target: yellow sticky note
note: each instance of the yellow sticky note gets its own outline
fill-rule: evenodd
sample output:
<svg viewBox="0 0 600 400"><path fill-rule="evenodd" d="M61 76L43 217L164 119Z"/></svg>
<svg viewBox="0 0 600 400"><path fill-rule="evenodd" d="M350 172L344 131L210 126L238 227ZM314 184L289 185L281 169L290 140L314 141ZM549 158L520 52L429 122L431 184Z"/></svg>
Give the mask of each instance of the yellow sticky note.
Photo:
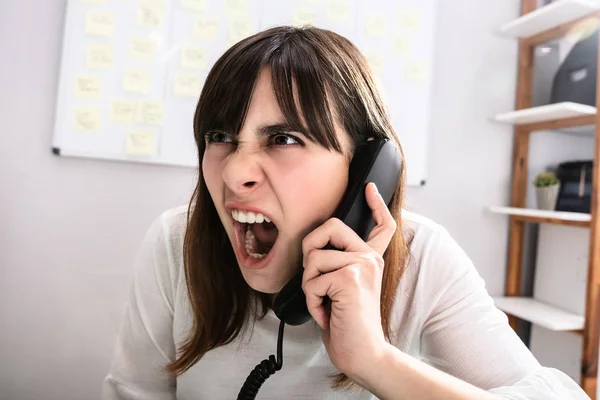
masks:
<svg viewBox="0 0 600 400"><path fill-rule="evenodd" d="M138 114L137 115L138 119L138 123L147 124L158 125L162 125L163 121L164 109L164 105L163 101L159 100L144 100L139 102Z"/></svg>
<svg viewBox="0 0 600 400"><path fill-rule="evenodd" d="M225 11L230 14L233 13L238 13L246 11L247 3L246 5L246 0L223 0L223 3Z"/></svg>
<svg viewBox="0 0 600 400"><path fill-rule="evenodd" d="M386 36L388 31L388 21L385 15L381 14L372 14L367 16L365 23L365 33L370 36L377 38L381 38Z"/></svg>
<svg viewBox="0 0 600 400"><path fill-rule="evenodd" d="M310 24L315 25L317 18L317 12L313 9L305 7L297 7L294 11L292 24L297 26L308 25Z"/></svg>
<svg viewBox="0 0 600 400"><path fill-rule="evenodd" d="M145 94L149 93L151 86L151 74L150 70L146 69L138 68L129 68L124 71L123 83L123 87L125 91Z"/></svg>
<svg viewBox="0 0 600 400"><path fill-rule="evenodd" d="M131 59L141 61L153 61L155 57L157 46L157 42L151 39L145 38L134 38L131 43L129 55Z"/></svg>
<svg viewBox="0 0 600 400"><path fill-rule="evenodd" d="M399 14L397 19L398 23L398 29L406 31L413 31L419 28L420 20L420 16L418 11L412 10L402 10Z"/></svg>
<svg viewBox="0 0 600 400"><path fill-rule="evenodd" d="M77 106L74 110L74 114L73 125L74 129L78 131L98 131L100 128L100 110L98 107L84 106Z"/></svg>
<svg viewBox="0 0 600 400"><path fill-rule="evenodd" d="M198 39L211 42L216 41L218 33L218 21L216 18L206 17L196 17L193 22L193 35Z"/></svg>
<svg viewBox="0 0 600 400"><path fill-rule="evenodd" d="M149 129L134 129L126 132L125 150L127 154L134 155L153 155L155 152L155 138L154 131Z"/></svg>
<svg viewBox="0 0 600 400"><path fill-rule="evenodd" d="M164 4L160 1L152 0L140 0L140 2L137 13L137 21L138 25L145 27L154 28L161 28L163 24L165 15L165 8Z"/></svg>
<svg viewBox="0 0 600 400"><path fill-rule="evenodd" d="M408 54L411 48L411 39L406 36L399 35L392 38L391 45L392 53L396 55L404 56Z"/></svg>
<svg viewBox="0 0 600 400"><path fill-rule="evenodd" d="M207 66L207 49L201 46L187 45L182 45L180 54L181 68L188 68L205 69Z"/></svg>
<svg viewBox="0 0 600 400"><path fill-rule="evenodd" d="M181 7L187 10L191 11L202 12L205 10L206 6L206 0L181 0Z"/></svg>
<svg viewBox="0 0 600 400"><path fill-rule="evenodd" d="M242 15L238 15L230 19L228 26L228 36L229 44L231 45L255 33L254 24L250 18Z"/></svg>
<svg viewBox="0 0 600 400"><path fill-rule="evenodd" d="M78 98L93 99L99 99L101 95L102 83L102 78L97 76L85 75L80 75L75 78L75 91L74 95Z"/></svg>
<svg viewBox="0 0 600 400"><path fill-rule="evenodd" d="M408 82L415 83L422 83L426 81L427 77L427 63L418 60L414 60L407 63L405 67L406 78Z"/></svg>
<svg viewBox="0 0 600 400"><path fill-rule="evenodd" d="M381 72L381 71L383 67L383 58L379 53L370 51L366 51L364 54L367 61L373 72L377 73Z"/></svg>
<svg viewBox="0 0 600 400"><path fill-rule="evenodd" d="M178 71L174 77L174 81L173 90L174 94L178 96L189 97L198 97L200 93L201 89L201 80L199 74L195 73L189 73Z"/></svg>
<svg viewBox="0 0 600 400"><path fill-rule="evenodd" d="M88 11L86 15L85 22L85 34L92 36L106 37L110 37L114 36L116 25L116 18L114 13L101 11Z"/></svg>
<svg viewBox="0 0 600 400"><path fill-rule="evenodd" d="M88 45L86 53L86 66L91 69L110 69L114 64L115 57L115 53L114 46L110 44L94 43Z"/></svg>
<svg viewBox="0 0 600 400"><path fill-rule="evenodd" d="M326 16L329 20L336 21L347 21L349 17L350 11L350 2L347 0L327 0Z"/></svg>
<svg viewBox="0 0 600 400"><path fill-rule="evenodd" d="M110 121L115 123L130 124L134 123L136 114L136 102L129 100L116 100L111 103L110 108Z"/></svg>

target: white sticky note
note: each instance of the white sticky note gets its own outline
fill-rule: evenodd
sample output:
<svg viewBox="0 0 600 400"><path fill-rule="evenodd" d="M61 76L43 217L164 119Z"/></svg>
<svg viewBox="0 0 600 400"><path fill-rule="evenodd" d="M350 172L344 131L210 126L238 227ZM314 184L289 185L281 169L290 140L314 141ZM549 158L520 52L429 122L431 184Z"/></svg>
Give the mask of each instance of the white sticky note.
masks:
<svg viewBox="0 0 600 400"><path fill-rule="evenodd" d="M189 11L202 12L206 9L206 0L181 0L181 7Z"/></svg>
<svg viewBox="0 0 600 400"><path fill-rule="evenodd" d="M255 29L253 21L248 17L240 14L230 18L228 26L228 40L230 46L245 38L255 33Z"/></svg>
<svg viewBox="0 0 600 400"><path fill-rule="evenodd" d="M216 18L211 17L197 16L193 21L193 36L200 40L212 42L216 41L218 34L219 24Z"/></svg>
<svg viewBox="0 0 600 400"><path fill-rule="evenodd" d="M141 37L132 39L130 47L129 56L131 60L146 61L150 62L154 60L156 52L157 46L157 42L151 39Z"/></svg>
<svg viewBox="0 0 600 400"><path fill-rule="evenodd" d="M350 2L347 0L327 0L326 15L329 20L336 21L340 22L348 20L350 13Z"/></svg>
<svg viewBox="0 0 600 400"><path fill-rule="evenodd" d="M94 69L109 69L113 67L115 59L115 50L113 44L96 43L92 43L87 46L86 57L86 64L87 68Z"/></svg>
<svg viewBox="0 0 600 400"><path fill-rule="evenodd" d="M381 38L385 37L388 33L388 21L387 17L383 14L371 14L366 17L365 26L365 33L369 36L376 38Z"/></svg>
<svg viewBox="0 0 600 400"><path fill-rule="evenodd" d="M315 25L318 16L316 10L312 8L306 7L296 7L294 10L292 24L297 26L308 25Z"/></svg>
<svg viewBox="0 0 600 400"><path fill-rule="evenodd" d="M139 26L153 28L158 29L162 28L164 20L165 14L165 8L164 4L160 1L154 0L140 0L137 13L137 22Z"/></svg>
<svg viewBox="0 0 600 400"><path fill-rule="evenodd" d="M97 76L87 75L80 75L75 78L75 85L74 96L78 98L91 99L99 99L101 95L102 85L102 78Z"/></svg>
<svg viewBox="0 0 600 400"><path fill-rule="evenodd" d="M99 107L85 106L76 106L74 109L73 128L77 131L99 131L100 127L101 116Z"/></svg>
<svg viewBox="0 0 600 400"><path fill-rule="evenodd" d="M207 65L207 50L204 46L186 45L182 45L180 53L181 68L201 69L206 69Z"/></svg>
<svg viewBox="0 0 600 400"><path fill-rule="evenodd" d="M410 53L411 47L411 40L409 37L402 35L398 35L392 38L391 43L392 54L401 56L405 56Z"/></svg>
<svg viewBox="0 0 600 400"><path fill-rule="evenodd" d="M163 121L164 111L164 102L161 100L143 100L139 102L137 117L137 122L143 124L158 125L162 125Z"/></svg>
<svg viewBox="0 0 600 400"><path fill-rule="evenodd" d="M86 14L84 31L86 35L102 37L113 37L116 29L116 19L115 14L110 12L90 10Z"/></svg>
<svg viewBox="0 0 600 400"><path fill-rule="evenodd" d="M111 122L125 124L131 124L135 122L136 112L136 102L131 100L115 100L110 104L110 108L109 117Z"/></svg>
<svg viewBox="0 0 600 400"><path fill-rule="evenodd" d="M124 70L123 81L123 89L128 92L132 92L137 93L146 94L150 92L151 84L151 74L150 70L141 68L128 68Z"/></svg>
<svg viewBox="0 0 600 400"><path fill-rule="evenodd" d="M420 15L418 11L414 10L410 10L401 10L398 15L397 24L397 28L402 31L414 31L418 29L420 24Z"/></svg>
<svg viewBox="0 0 600 400"><path fill-rule="evenodd" d="M199 73L190 73L179 71L174 74L173 90L174 94L178 96L187 97L191 97L195 98L199 97L201 89L201 79Z"/></svg>
<svg viewBox="0 0 600 400"><path fill-rule="evenodd" d="M427 79L427 63L423 61L417 60L413 60L406 63L405 70L406 76L406 80L411 83L424 83Z"/></svg>
<svg viewBox="0 0 600 400"><path fill-rule="evenodd" d="M153 155L155 152L155 138L154 131L150 129L133 129L126 132L125 145L125 152L130 155Z"/></svg>

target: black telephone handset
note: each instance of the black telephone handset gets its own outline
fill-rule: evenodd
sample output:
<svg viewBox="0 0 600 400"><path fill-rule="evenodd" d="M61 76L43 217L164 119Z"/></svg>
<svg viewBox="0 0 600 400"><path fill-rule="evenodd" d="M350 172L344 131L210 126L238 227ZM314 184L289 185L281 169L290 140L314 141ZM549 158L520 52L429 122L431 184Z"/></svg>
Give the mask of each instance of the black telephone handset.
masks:
<svg viewBox="0 0 600 400"><path fill-rule="evenodd" d="M358 234L365 241L375 224L372 217L372 212L366 201L365 192L366 185L373 181L388 207L397 186L402 166L402 162L400 154L393 142L383 138L377 138L357 147L349 168L348 187L333 216L341 220ZM303 270L291 279L275 298L274 305L274 312L280 320L289 325L300 325L312 319L307 309L305 296L301 287Z"/></svg>

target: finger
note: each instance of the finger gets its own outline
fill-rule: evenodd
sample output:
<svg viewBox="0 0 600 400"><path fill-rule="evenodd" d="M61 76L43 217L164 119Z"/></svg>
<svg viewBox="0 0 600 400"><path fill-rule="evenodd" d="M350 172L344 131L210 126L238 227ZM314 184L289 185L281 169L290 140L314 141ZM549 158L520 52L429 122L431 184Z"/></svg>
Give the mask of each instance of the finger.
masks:
<svg viewBox="0 0 600 400"><path fill-rule="evenodd" d="M375 183L368 183L366 190L366 196L367 202L372 211L373 218L375 225L369 234L366 242L369 246L380 254L383 255L389 244L397 228L397 224L390 212L387 205L382 197L377 190Z"/></svg>
<svg viewBox="0 0 600 400"><path fill-rule="evenodd" d="M331 297L335 278L334 273L322 275L307 282L303 287L306 299L307 308L312 317L323 330L327 329L329 325L329 317L323 303L323 297L329 295L330 299Z"/></svg>
<svg viewBox="0 0 600 400"><path fill-rule="evenodd" d="M363 240L349 227L338 218L331 218L307 235L302 242L303 255L307 255L312 249L323 249L328 243L336 249L342 251L355 252L366 251L370 250Z"/></svg>
<svg viewBox="0 0 600 400"><path fill-rule="evenodd" d="M308 281L319 276L339 269L349 265L359 263L361 258L364 257L364 253L348 252L344 252L336 250L324 250L312 249L304 258L303 263L304 269L302 282L303 284Z"/></svg>

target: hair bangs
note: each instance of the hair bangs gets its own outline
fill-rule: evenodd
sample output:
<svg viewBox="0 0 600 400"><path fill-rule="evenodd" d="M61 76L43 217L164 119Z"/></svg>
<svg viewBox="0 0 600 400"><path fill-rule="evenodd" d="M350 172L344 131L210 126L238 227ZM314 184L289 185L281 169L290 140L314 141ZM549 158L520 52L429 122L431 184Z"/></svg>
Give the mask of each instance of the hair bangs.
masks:
<svg viewBox="0 0 600 400"><path fill-rule="evenodd" d="M269 60L273 87L279 106L288 124L295 130L301 133L311 140L318 143L328 149L335 149L338 153L342 151L334 126L335 117L333 104L329 98L331 84L326 78L327 74L323 73L329 67L315 51L313 47L307 46L304 42L306 38L299 40L297 36L287 38ZM302 34L301 30L296 34Z"/></svg>

